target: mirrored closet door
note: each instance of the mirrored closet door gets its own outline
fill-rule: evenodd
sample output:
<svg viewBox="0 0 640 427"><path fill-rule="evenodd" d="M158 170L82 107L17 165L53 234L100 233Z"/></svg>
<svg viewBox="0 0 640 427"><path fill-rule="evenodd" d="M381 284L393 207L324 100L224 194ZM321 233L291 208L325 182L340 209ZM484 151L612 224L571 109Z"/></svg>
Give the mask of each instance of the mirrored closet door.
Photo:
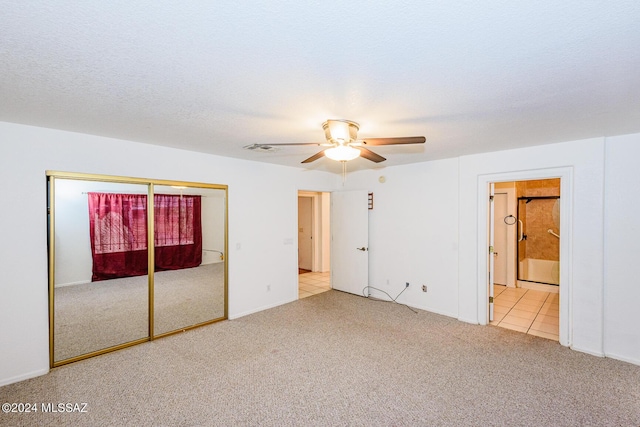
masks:
<svg viewBox="0 0 640 427"><path fill-rule="evenodd" d="M149 303L146 239L147 228L146 205L148 186L135 184L62 179L56 179L53 194L55 213L53 217L55 233L54 288L53 296L54 314L53 330L55 339L54 358L56 362L149 337L148 321ZM105 208L106 200L98 200L111 194L125 194L127 199L109 208ZM92 200L93 195L105 195Z"/></svg>
<svg viewBox="0 0 640 427"><path fill-rule="evenodd" d="M224 267L225 191L221 189L175 186L163 186L155 185L154 190L155 239L154 312L154 331L156 336L213 320L224 318L225 314L224 293Z"/></svg>
<svg viewBox="0 0 640 427"><path fill-rule="evenodd" d="M226 252L227 232L226 186L221 185L151 180L58 172L48 172L49 280L50 308L50 363L53 367L143 342L165 335L227 318Z"/></svg>

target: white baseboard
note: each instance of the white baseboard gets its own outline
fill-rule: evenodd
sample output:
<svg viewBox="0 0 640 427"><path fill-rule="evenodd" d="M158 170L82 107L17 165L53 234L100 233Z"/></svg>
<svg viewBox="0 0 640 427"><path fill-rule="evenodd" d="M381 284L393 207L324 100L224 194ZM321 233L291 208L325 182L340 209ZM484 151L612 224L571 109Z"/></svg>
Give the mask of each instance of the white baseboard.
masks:
<svg viewBox="0 0 640 427"><path fill-rule="evenodd" d="M78 285L82 285L87 284L92 282L89 280L82 280L80 281L71 282L60 284L56 284L55 288L70 286Z"/></svg>
<svg viewBox="0 0 640 427"><path fill-rule="evenodd" d="M478 325L480 324L477 319L473 319L469 318L469 319L462 317L457 317L456 316L457 320L467 323L471 324Z"/></svg>
<svg viewBox="0 0 640 427"><path fill-rule="evenodd" d="M450 317L457 320L459 318L458 317L457 313L452 313L435 309L431 307L425 306L421 306L409 304L402 302L400 303L405 304L413 308L414 308L432 313L445 316Z"/></svg>
<svg viewBox="0 0 640 427"><path fill-rule="evenodd" d="M614 353L605 353L605 357L614 359L640 366L640 359L627 357L618 355Z"/></svg>
<svg viewBox="0 0 640 427"><path fill-rule="evenodd" d="M572 345L570 345L569 348L575 351L576 351L592 355L598 357L602 357L603 359L606 355L602 352L599 352L591 350L585 349Z"/></svg>
<svg viewBox="0 0 640 427"><path fill-rule="evenodd" d="M409 306L410 307L432 313L454 318L457 319L458 317L457 313L452 313L445 311L438 310L431 307L412 304L402 300L398 300L397 303ZM370 293L370 297L382 300L392 302L387 295L382 292L375 289L371 289ZM363 294L358 296L364 296Z"/></svg>
<svg viewBox="0 0 640 427"><path fill-rule="evenodd" d="M208 265L222 263L224 262L224 260L216 259L213 260L208 262L203 262L199 265Z"/></svg>
<svg viewBox="0 0 640 427"><path fill-rule="evenodd" d="M34 371L24 374L13 377L2 379L0 379L0 386L3 386L15 383L36 377L48 374L49 372L49 368Z"/></svg>
<svg viewBox="0 0 640 427"><path fill-rule="evenodd" d="M367 296L374 298L387 301L391 301L390 297L386 294L380 290L378 290L372 287L369 287L369 295ZM361 293L357 295L365 297L366 295L362 293Z"/></svg>
<svg viewBox="0 0 640 427"><path fill-rule="evenodd" d="M277 307L288 303L293 302L298 300L297 296L296 298L288 300L278 302L270 305L264 306L254 309L231 315L230 313L228 319L232 320L269 309Z"/></svg>

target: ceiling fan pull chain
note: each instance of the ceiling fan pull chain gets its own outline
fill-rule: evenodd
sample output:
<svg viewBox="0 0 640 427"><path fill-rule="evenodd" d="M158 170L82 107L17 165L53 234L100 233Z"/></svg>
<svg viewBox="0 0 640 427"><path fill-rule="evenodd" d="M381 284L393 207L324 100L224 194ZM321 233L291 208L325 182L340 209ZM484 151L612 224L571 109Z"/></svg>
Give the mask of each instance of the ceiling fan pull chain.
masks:
<svg viewBox="0 0 640 427"><path fill-rule="evenodd" d="M347 162L346 161L342 161L342 178L343 178L342 182L343 186L344 186L346 179L347 166Z"/></svg>

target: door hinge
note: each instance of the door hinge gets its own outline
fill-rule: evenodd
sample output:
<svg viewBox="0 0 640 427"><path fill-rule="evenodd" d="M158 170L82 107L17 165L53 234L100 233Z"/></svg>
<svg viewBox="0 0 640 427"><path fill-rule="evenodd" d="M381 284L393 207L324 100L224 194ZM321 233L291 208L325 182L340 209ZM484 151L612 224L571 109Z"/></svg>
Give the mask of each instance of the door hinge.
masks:
<svg viewBox="0 0 640 427"><path fill-rule="evenodd" d="M489 246L489 252L491 255L494 251L494 246Z"/></svg>
<svg viewBox="0 0 640 427"><path fill-rule="evenodd" d="M489 302L490 304L494 303L494 297L489 297Z"/></svg>

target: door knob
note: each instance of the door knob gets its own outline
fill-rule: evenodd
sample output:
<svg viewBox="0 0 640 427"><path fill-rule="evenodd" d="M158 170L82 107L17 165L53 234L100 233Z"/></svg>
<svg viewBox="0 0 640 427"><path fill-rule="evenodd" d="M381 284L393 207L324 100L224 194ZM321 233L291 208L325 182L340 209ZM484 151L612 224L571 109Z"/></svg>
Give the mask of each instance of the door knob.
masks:
<svg viewBox="0 0 640 427"><path fill-rule="evenodd" d="M357 250L364 251L368 250L367 249L366 247L360 247L362 248L357 248Z"/></svg>

